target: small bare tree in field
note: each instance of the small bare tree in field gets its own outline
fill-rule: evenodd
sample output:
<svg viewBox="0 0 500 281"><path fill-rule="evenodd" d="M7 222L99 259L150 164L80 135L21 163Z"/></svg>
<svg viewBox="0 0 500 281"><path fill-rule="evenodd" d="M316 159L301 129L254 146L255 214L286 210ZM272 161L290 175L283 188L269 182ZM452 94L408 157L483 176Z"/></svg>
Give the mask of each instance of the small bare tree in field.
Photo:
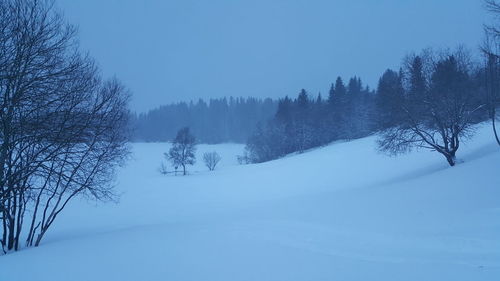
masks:
<svg viewBox="0 0 500 281"><path fill-rule="evenodd" d="M216 152L215 151L213 152L207 152L203 154L203 159L205 164L207 168L211 171L215 170L215 168L220 161L221 159L220 155Z"/></svg>
<svg viewBox="0 0 500 281"><path fill-rule="evenodd" d="M5 0L0 2L0 214L1 228L0 243L4 251L19 250L21 237L25 237L27 246L38 246L58 216L73 198L80 196L103 201L115 199L112 182L116 167L124 162L127 155L127 125L129 113L127 109L129 94L117 79L103 81L93 60L79 51L75 28L67 23L61 15L54 10L52 0Z"/></svg>
<svg viewBox="0 0 500 281"><path fill-rule="evenodd" d="M189 128L186 127L179 130L176 137L173 141L172 146L168 153L164 155L169 159L177 172L177 167L183 167L183 175L187 175L186 168L187 165L193 165L196 160L195 155L196 147L195 138L190 132Z"/></svg>
<svg viewBox="0 0 500 281"><path fill-rule="evenodd" d="M158 170L162 175L167 175L169 172L167 167L165 163L162 161Z"/></svg>

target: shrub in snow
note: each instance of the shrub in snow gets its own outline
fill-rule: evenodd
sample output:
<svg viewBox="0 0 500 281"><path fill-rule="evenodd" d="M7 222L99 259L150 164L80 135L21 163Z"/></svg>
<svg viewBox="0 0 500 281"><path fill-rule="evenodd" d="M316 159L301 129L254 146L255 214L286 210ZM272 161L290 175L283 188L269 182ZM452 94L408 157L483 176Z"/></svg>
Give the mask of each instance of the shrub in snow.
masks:
<svg viewBox="0 0 500 281"><path fill-rule="evenodd" d="M203 159L205 164L210 171L213 171L221 159L220 155L216 152L215 151L213 152L207 152L203 154Z"/></svg>
<svg viewBox="0 0 500 281"><path fill-rule="evenodd" d="M168 174L169 172L167 168L167 165L163 162L162 161L159 168L159 172L164 175Z"/></svg>

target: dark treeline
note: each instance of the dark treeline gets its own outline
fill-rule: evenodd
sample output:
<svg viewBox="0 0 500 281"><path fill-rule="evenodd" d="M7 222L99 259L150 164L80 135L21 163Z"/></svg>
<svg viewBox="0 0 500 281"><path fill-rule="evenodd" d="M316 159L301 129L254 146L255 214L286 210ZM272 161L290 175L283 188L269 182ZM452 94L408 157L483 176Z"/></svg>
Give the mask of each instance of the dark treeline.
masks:
<svg viewBox="0 0 500 281"><path fill-rule="evenodd" d="M336 140L357 138L378 132L378 146L381 151L391 154L405 153L414 148L426 148L437 152L445 157L450 166L454 166L456 162L456 154L462 142L473 135L476 123L490 119L494 138L500 146L500 135L496 127L497 113L500 107L500 29L499 25L500 3L494 0L485 0L486 9L495 17L494 22L485 26L485 40L481 50L483 57L482 62L473 61L470 53L462 48L438 52L428 49L417 55L410 55L405 58L399 70L387 70L381 77L375 92L363 87L360 79L356 77L350 79L346 86L340 76L331 87L328 97L324 100L320 95L316 98L302 90L296 99L285 98L279 101L277 112L273 119L259 126L248 140L243 159L247 162L262 162L278 158L293 152L300 152Z"/></svg>
<svg viewBox="0 0 500 281"><path fill-rule="evenodd" d="M244 157L247 162L263 162L278 158L293 152L299 152L337 140L346 140L363 137L378 132L380 149L391 154L404 153L416 147L427 148L441 153L452 167L455 163L455 154L462 140L473 135L474 124L488 118L489 98L492 94L488 90L488 81L499 81L498 60L487 59L487 63L482 64L473 62L470 53L460 47L455 51L440 51L426 50L419 54L406 56L399 71L387 70L380 78L376 92L362 85L360 77L353 77L345 84L340 77L332 85L327 98L323 99L321 95L313 96L302 90L295 99L286 97L280 101L274 118L259 126L248 140ZM498 88L493 95L498 95Z"/></svg>
<svg viewBox="0 0 500 281"><path fill-rule="evenodd" d="M302 89L295 100L287 97L279 101L278 108L274 118L264 124L259 124L255 132L248 140L246 150L246 156L249 162L263 162L278 158L293 152L299 152L328 143L334 140L359 138L370 134L375 126L373 118L375 114L375 92L363 86L361 79L357 77L350 78L346 86L340 76L331 86L327 97L323 98L321 94L314 96L310 95L306 90Z"/></svg>
<svg viewBox="0 0 500 281"><path fill-rule="evenodd" d="M191 131L196 137L199 142L206 143L238 142L242 143L246 141L258 123L272 118L276 112L277 102L270 99L244 98L231 98L211 99L207 102L201 99L197 102L192 102L188 103L184 102L162 106L146 113L133 116L134 135L133 141L169 141L174 138L178 130L184 127L189 127Z"/></svg>

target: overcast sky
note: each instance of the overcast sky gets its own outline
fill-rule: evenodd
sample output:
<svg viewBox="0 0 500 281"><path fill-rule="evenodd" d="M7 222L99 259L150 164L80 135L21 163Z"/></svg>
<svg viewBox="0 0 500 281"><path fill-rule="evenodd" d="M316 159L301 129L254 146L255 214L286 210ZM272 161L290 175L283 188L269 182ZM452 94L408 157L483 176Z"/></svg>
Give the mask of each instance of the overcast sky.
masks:
<svg viewBox="0 0 500 281"><path fill-rule="evenodd" d="M281 97L288 95L295 96L302 87L315 95L320 91L325 95L331 82L339 75L346 78L357 74L372 87L376 87L377 80L386 68L397 68L404 54L427 47L454 47L462 43L475 50L482 39L482 25L485 20L485 14L480 0L268 0L141 0L58 0L58 5L64 12L69 21L79 26L82 47L96 58L106 76L117 75L133 93L132 110L143 111L168 103L214 97L234 96Z"/></svg>

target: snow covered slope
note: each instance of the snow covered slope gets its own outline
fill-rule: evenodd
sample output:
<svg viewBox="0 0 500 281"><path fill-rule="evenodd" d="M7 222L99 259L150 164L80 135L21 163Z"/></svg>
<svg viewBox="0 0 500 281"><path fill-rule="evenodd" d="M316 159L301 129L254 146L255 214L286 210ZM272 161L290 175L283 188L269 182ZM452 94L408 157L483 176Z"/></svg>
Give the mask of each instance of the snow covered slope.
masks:
<svg viewBox="0 0 500 281"><path fill-rule="evenodd" d="M486 125L479 129L477 136L461 148L458 156L465 161L451 169L436 152L422 151L395 158L388 157L375 151L375 137L337 144L263 164L238 166L235 157L244 147L240 145L200 145L198 152L217 150L223 157L220 167L211 173L199 163L191 169L191 176L165 176L156 171L168 146L161 144L134 144L134 160L120 172L117 189L123 193L119 204L96 205L85 201L74 202L56 222L42 246L0 257L0 281L139 280L212 280L216 281L259 280L384 280L444 281L500 280L500 150L493 142L489 129Z"/></svg>

